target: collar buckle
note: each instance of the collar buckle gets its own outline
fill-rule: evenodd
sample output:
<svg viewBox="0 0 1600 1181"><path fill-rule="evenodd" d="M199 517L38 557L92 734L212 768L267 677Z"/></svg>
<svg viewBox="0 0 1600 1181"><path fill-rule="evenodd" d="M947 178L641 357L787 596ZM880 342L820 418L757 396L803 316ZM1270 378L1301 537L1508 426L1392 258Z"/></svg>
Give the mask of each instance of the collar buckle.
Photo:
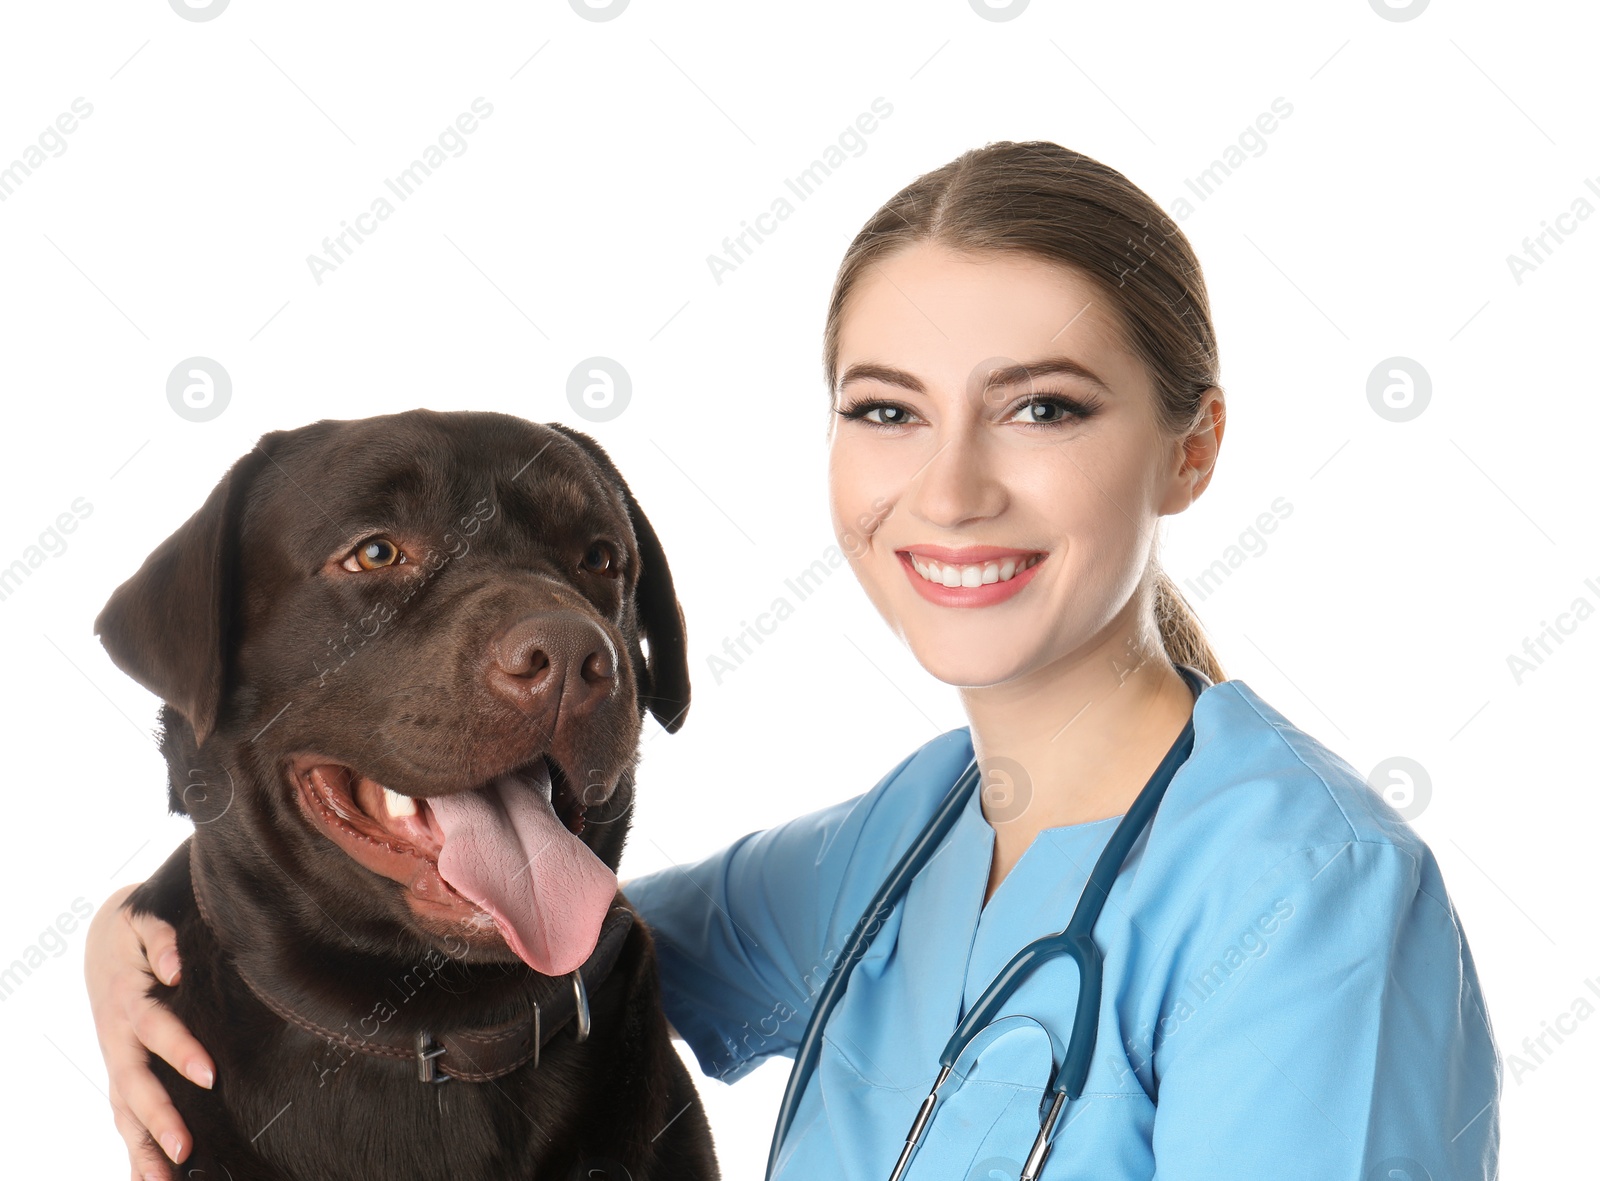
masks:
<svg viewBox="0 0 1600 1181"><path fill-rule="evenodd" d="M446 1047L434 1044L429 1033L425 1030L417 1033L415 1058L418 1070L418 1080L423 1083L442 1084L451 1081L451 1076L440 1071L435 1061L446 1052Z"/></svg>
<svg viewBox="0 0 1600 1181"><path fill-rule="evenodd" d="M591 1016L586 987L580 970L574 970L571 975L575 996L575 1008L576 1026L574 1032L574 1040L579 1043L586 1041L591 1031Z"/></svg>

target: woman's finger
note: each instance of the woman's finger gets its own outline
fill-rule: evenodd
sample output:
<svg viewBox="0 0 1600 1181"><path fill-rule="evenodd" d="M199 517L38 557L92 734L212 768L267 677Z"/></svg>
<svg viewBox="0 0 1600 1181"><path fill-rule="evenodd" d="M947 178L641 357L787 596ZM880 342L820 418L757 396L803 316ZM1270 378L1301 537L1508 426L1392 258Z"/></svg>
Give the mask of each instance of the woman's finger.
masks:
<svg viewBox="0 0 1600 1181"><path fill-rule="evenodd" d="M173 1176L170 1163L135 1116L115 1100L112 1104L114 1122L127 1147L129 1159L131 1181L166 1181Z"/></svg>
<svg viewBox="0 0 1600 1181"><path fill-rule="evenodd" d="M152 915L124 912L127 922L143 946L145 959L156 977L169 986L177 983L181 970L175 929L168 923Z"/></svg>
<svg viewBox="0 0 1600 1181"><path fill-rule="evenodd" d="M154 973L169 981L179 977L176 934L171 925L151 916L132 916L122 905L131 887L112 895L92 920L85 953L85 977L103 1055L111 1066L118 1043L133 1039L139 1048L156 1054L197 1085L210 1088L214 1080L215 1066L207 1051L173 1013L148 995L153 982L151 957L164 968Z"/></svg>
<svg viewBox="0 0 1600 1181"><path fill-rule="evenodd" d="M147 1128L154 1125L181 1152L187 1132L174 1108L164 1115L160 1107L165 1095L149 1069L147 1049L136 1038L126 1007L147 992L153 981L145 967L141 941L124 919L123 903L136 886L128 886L114 893L93 917L87 936L84 967L85 980L97 1033L108 1074L110 1100L115 1125L127 1148L132 1178L170 1178L171 1170ZM124 1091L138 1096L139 1111L129 1104Z"/></svg>
<svg viewBox="0 0 1600 1181"><path fill-rule="evenodd" d="M189 1030L168 1008L142 993L126 996L124 1011L133 1035L144 1048L155 1054L197 1085L209 1089L214 1081L214 1067L209 1054Z"/></svg>
<svg viewBox="0 0 1600 1181"><path fill-rule="evenodd" d="M122 905L132 887L114 894L92 920L85 950L85 977L95 1024L110 1083L110 1096L119 1131L128 1147L130 1163L136 1170L162 1169L160 1154L175 1162L188 1155L192 1141L182 1118L150 1066L150 1054L156 1054L195 1083L208 1088L213 1082L214 1066L209 1056L175 1015L148 995L154 983L145 948L176 958L175 936L170 926L155 919L141 920L138 926Z"/></svg>
<svg viewBox="0 0 1600 1181"><path fill-rule="evenodd" d="M142 1140L152 1140L171 1161L178 1162L186 1156L191 1145L191 1137L182 1119L159 1080L142 1063L124 1062L109 1071L113 1109L138 1124L132 1135L119 1124L132 1156Z"/></svg>

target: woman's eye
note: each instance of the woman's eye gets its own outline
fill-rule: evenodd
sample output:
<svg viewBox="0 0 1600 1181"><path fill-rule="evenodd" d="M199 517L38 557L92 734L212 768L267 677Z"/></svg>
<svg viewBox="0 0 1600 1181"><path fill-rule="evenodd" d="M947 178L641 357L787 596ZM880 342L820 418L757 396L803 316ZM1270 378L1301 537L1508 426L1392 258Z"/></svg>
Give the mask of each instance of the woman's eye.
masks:
<svg viewBox="0 0 1600 1181"><path fill-rule="evenodd" d="M867 422L876 425L906 425L916 420L916 415L906 407L890 403L876 402L863 402L837 411L841 416L847 419Z"/></svg>
<svg viewBox="0 0 1600 1181"><path fill-rule="evenodd" d="M1064 408L1058 404L1040 401L1029 403L1019 409L1016 416L1021 422L1044 423L1059 421L1065 414Z"/></svg>
<svg viewBox="0 0 1600 1181"><path fill-rule="evenodd" d="M406 559L397 546L387 538L375 537L360 544L342 563L342 568L352 572L369 571L404 563Z"/></svg>
<svg viewBox="0 0 1600 1181"><path fill-rule="evenodd" d="M1090 407L1060 397L1034 397L1017 408L1009 420L1025 424L1052 425L1071 419L1085 420L1094 412Z"/></svg>
<svg viewBox="0 0 1600 1181"><path fill-rule="evenodd" d="M583 569L590 573L613 576L618 572L618 557L615 549L608 542L595 542L585 553L580 563Z"/></svg>

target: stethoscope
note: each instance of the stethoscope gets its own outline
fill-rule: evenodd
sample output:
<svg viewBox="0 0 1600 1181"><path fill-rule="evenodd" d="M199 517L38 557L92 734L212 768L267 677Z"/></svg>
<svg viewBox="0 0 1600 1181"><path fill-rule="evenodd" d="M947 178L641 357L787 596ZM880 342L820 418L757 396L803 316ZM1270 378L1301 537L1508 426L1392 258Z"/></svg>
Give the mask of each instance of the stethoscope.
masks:
<svg viewBox="0 0 1600 1181"><path fill-rule="evenodd" d="M1094 925L1133 845L1147 829L1175 772L1193 750L1194 730L1192 716L1116 828L1094 866L1066 928L1032 941L1007 963L960 1022L941 1053L939 1071L929 1094L921 1102L889 1181L901 1181L938 1104L940 1092L960 1057L1034 969L1054 957L1066 955L1076 963L1081 983L1065 1058L1053 1077L1048 1108L1042 1099L1040 1129L1021 1170L1019 1181L1037 1181L1064 1105L1082 1095L1095 1045L1103 975L1103 955L1091 936ZM795 1055L795 1063L780 1107L765 1177L771 1181L781 1146L820 1057L825 1024L845 991L850 973L869 948L873 937L967 806L973 792L980 789L982 776L975 759L960 775L937 810L889 874L856 925L820 993ZM1196 696L1213 683L1200 671L1181 664L1175 666Z"/></svg>

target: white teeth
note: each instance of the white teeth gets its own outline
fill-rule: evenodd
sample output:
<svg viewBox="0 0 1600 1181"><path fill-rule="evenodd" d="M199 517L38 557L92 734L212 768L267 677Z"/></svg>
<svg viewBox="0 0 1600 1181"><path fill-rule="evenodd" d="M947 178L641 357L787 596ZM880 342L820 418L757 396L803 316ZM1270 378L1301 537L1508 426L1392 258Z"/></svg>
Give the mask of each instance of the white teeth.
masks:
<svg viewBox="0 0 1600 1181"><path fill-rule="evenodd" d="M386 808L390 817L413 816L417 814L416 802L413 798L406 796L384 787L383 791Z"/></svg>
<svg viewBox="0 0 1600 1181"><path fill-rule="evenodd" d="M949 587L973 587L1010 580L1017 574L1037 564L1043 555L1035 554L1020 562L1009 557L998 562L962 565L946 564L911 553L910 558L911 564L918 575L927 581Z"/></svg>

